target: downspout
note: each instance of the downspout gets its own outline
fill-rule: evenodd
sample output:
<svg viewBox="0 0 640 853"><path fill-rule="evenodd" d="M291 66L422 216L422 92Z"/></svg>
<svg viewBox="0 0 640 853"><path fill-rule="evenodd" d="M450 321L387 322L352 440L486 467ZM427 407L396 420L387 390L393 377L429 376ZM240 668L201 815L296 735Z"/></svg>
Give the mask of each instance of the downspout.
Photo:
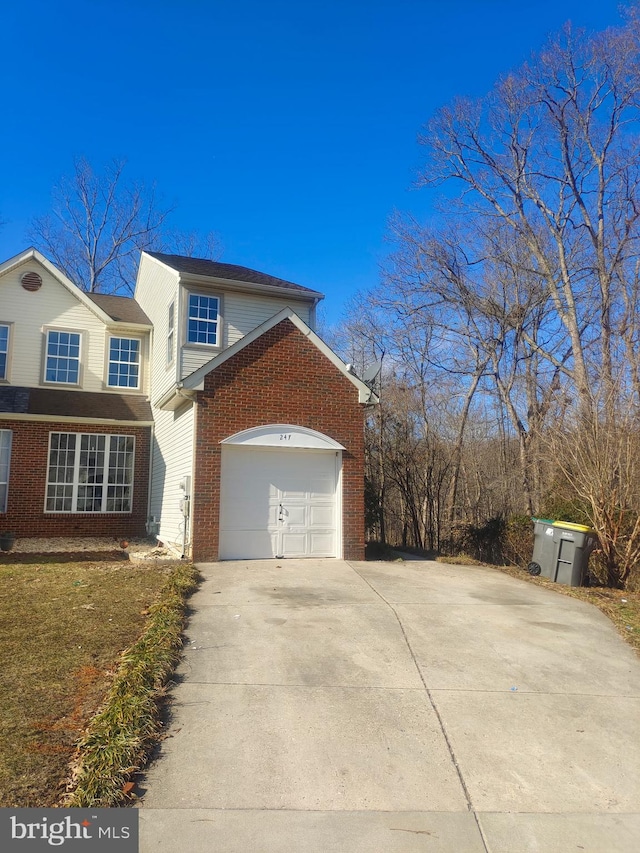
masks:
<svg viewBox="0 0 640 853"><path fill-rule="evenodd" d="M195 444L192 440L193 449L192 456L192 468L190 476L191 485L190 494L187 496L185 495L187 514L183 514L183 535L181 559L187 559L191 543L192 502L195 481L194 477L195 473ZM196 406L197 400L193 397L186 394L183 390L184 386L181 380L176 386L176 392L178 396L192 403L194 407L194 419L193 434L195 437L196 431L197 407Z"/></svg>
<svg viewBox="0 0 640 853"><path fill-rule="evenodd" d="M152 491L154 464L154 443L155 421L150 426L149 466L148 477L148 486L147 507L146 522L145 526L149 534L149 526L151 515L150 511L151 509ZM152 534L157 540L157 532Z"/></svg>

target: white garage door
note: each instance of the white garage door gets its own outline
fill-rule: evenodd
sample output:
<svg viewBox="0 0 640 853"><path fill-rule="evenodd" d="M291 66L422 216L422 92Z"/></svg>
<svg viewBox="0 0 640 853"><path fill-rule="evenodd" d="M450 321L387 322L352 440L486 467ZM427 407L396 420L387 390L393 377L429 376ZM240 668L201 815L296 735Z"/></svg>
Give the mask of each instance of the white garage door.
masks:
<svg viewBox="0 0 640 853"><path fill-rule="evenodd" d="M341 453L333 450L288 449L228 445L222 447L220 559L255 559L277 557L338 557L338 487Z"/></svg>

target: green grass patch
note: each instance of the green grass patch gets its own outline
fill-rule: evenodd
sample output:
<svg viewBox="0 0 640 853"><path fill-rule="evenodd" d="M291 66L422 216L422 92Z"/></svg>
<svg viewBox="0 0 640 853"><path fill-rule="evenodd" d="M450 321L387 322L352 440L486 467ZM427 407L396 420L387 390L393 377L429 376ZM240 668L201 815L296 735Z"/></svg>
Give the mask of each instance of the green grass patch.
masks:
<svg viewBox="0 0 640 853"><path fill-rule="evenodd" d="M66 804L73 807L106 807L118 805L127 799L127 788L131 775L142 766L160 731L159 700L168 677L180 658L186 598L197 585L197 572L192 565L177 564L160 592L158 601L150 608L146 627L139 639L122 654L119 667L101 710L93 718L78 746L78 759L74 775L75 788Z"/></svg>
<svg viewBox="0 0 640 853"><path fill-rule="evenodd" d="M60 802L77 742L105 695L121 652L142 632L150 606L168 576L168 564L136 564L125 561L90 561L57 563L45 558L36 562L0 565L0 797L0 807L50 807Z"/></svg>

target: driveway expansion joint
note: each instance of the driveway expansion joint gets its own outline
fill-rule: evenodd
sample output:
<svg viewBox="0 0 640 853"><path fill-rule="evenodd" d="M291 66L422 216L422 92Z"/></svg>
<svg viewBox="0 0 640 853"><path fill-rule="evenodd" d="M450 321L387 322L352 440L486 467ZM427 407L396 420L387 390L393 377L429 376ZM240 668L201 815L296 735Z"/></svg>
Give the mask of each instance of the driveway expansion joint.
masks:
<svg viewBox="0 0 640 853"><path fill-rule="evenodd" d="M422 672L400 616L394 606L364 577L357 570L351 563L347 563L350 567L371 589L390 610L394 614L415 667L431 706L436 716L439 727L464 794L469 812L473 813L476 824L486 850L489 853L486 839L472 802L471 795L466 783L460 766L457 760L453 747L446 730L443 719L433 697Z"/></svg>

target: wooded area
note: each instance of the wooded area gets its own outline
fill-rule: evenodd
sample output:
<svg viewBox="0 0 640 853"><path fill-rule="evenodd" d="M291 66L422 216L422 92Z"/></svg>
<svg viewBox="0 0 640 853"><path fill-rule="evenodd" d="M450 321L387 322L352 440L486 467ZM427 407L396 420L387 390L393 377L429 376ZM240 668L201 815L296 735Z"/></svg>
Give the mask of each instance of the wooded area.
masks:
<svg viewBox="0 0 640 853"><path fill-rule="evenodd" d="M381 404L368 415L367 520L370 537L391 544L459 553L462 549L489 561L530 559L530 515L592 524L600 537L600 552L592 562L604 583L618 587L640 582L640 437L637 430L640 395L639 221L640 207L638 124L640 101L640 25L633 11L624 26L590 36L567 27L527 64L502 78L488 95L478 102L460 99L442 108L427 124L420 139L425 155L418 183L424 190L440 188L440 212L425 224L399 214L391 225L394 249L377 290L359 295L350 318L335 339L356 369L382 357Z"/></svg>

